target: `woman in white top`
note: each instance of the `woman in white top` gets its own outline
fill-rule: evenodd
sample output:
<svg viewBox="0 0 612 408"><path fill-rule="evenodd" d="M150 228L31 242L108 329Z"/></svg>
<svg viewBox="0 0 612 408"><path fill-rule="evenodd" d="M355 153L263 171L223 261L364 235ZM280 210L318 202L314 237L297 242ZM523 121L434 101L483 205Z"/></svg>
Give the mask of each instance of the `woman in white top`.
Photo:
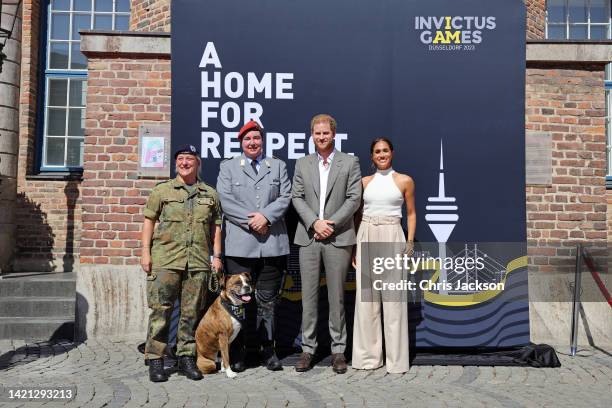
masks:
<svg viewBox="0 0 612 408"><path fill-rule="evenodd" d="M376 168L375 174L362 178L363 190L363 210L358 228L356 252L354 263L357 273L357 283L353 337L352 367L359 369L375 369L383 366L383 330L384 334L386 357L386 370L390 373L402 373L409 370L408 307L406 290L380 290L380 282L399 282L407 277L404 269L385 270L381 273L380 268L374 270L373 266L380 265L374 258L395 257L397 253L412 255L416 221L416 215L414 201L414 183L411 177L395 172L392 168L393 144L387 138L378 138L371 144L371 159ZM402 207L405 202L407 210L408 228L407 240L401 227ZM381 303L384 316L384 325L381 314Z"/></svg>

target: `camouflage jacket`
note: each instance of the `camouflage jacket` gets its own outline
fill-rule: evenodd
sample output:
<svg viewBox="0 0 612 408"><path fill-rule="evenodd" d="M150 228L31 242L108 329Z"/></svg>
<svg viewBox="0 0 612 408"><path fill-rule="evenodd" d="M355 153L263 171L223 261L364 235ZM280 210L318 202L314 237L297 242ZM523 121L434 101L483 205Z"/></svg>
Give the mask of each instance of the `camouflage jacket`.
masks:
<svg viewBox="0 0 612 408"><path fill-rule="evenodd" d="M220 225L222 221L218 195L214 188L202 182L198 182L195 189L191 194L183 182L176 178L159 184L152 190L144 210L144 217L159 222L153 235L151 253L153 269L158 268L183 270L188 264L189 270L210 270L211 228L215 225Z"/></svg>

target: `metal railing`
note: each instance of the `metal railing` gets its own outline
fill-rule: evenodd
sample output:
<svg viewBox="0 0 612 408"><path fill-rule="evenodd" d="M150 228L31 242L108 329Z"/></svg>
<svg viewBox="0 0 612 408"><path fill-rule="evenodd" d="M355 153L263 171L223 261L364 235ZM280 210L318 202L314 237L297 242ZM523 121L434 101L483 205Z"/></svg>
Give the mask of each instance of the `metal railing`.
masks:
<svg viewBox="0 0 612 408"><path fill-rule="evenodd" d="M585 264L603 296L612 308L612 297L598 273L594 263L586 248L583 247L582 244L578 244L576 250L576 263L574 287L573 300L573 305L571 329L570 350L571 355L575 356L577 351L578 333L578 323L580 308L580 298L581 289L582 267Z"/></svg>

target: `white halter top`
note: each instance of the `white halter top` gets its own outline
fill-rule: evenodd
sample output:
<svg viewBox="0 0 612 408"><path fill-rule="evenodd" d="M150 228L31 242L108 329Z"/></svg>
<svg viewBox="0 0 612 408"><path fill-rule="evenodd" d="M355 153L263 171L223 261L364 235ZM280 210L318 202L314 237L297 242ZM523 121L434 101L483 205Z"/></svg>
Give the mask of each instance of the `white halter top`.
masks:
<svg viewBox="0 0 612 408"><path fill-rule="evenodd" d="M369 216L381 216L402 217L402 206L404 202L403 196L393 179L394 170L390 168L386 170L377 170L373 178L369 183L366 188L363 195L364 203L363 214Z"/></svg>

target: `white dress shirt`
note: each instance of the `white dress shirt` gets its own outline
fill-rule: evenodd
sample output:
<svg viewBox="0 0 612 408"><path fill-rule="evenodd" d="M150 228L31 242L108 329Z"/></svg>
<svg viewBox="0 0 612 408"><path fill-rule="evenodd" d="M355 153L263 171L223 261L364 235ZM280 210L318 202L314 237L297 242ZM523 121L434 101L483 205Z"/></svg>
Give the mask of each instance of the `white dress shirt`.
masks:
<svg viewBox="0 0 612 408"><path fill-rule="evenodd" d="M332 161L335 153L335 149L327 158L327 163L328 164L324 165L324 160L322 156L317 152L319 170L320 184L320 192L319 197L320 201L319 212L319 219L324 219L324 210L326 198L327 188L327 184Z"/></svg>

